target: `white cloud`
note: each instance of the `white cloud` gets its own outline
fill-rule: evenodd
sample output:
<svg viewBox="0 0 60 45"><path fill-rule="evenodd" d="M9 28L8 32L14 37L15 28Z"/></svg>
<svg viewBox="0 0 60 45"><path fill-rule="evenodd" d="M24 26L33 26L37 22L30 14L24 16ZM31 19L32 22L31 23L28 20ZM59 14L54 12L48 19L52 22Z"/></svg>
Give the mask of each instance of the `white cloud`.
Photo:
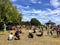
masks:
<svg viewBox="0 0 60 45"><path fill-rule="evenodd" d="M29 5L25 6L19 5L19 8L27 9L31 7L27 6Z"/></svg>
<svg viewBox="0 0 60 45"><path fill-rule="evenodd" d="M25 10L21 13L27 14L28 13L32 13L40 15L44 15L45 16L49 15L53 16L58 15L60 14L60 9L51 10L51 9L46 10L42 11L43 10L39 10L32 9L32 10L25 11L27 10Z"/></svg>
<svg viewBox="0 0 60 45"><path fill-rule="evenodd" d="M25 16L23 16L23 20L21 21L30 21L28 20L30 19Z"/></svg>
<svg viewBox="0 0 60 45"><path fill-rule="evenodd" d="M23 13L23 17L22 21L30 21L32 17L33 18L37 18L40 22L41 20L41 24L42 22L43 24L47 22L49 20L51 20L57 23L58 25L60 23L60 19L59 21L60 17L60 8L55 8L57 9L52 10L48 8L45 10L35 10L37 9L25 10L26 9L30 9L30 6L29 5L25 6L20 5L16 4L13 6L16 6L21 13ZM21 9L21 10L20 11L20 9Z"/></svg>
<svg viewBox="0 0 60 45"><path fill-rule="evenodd" d="M50 4L56 8L60 6L60 2L57 0L50 0Z"/></svg>
<svg viewBox="0 0 60 45"><path fill-rule="evenodd" d="M29 5L25 6L17 4L14 4L14 7L15 5L22 14L23 14L23 18L22 21L30 21L31 18L36 18L40 21L42 22L40 23L44 23L43 24L47 22L49 20L51 20L57 23L58 25L60 22L60 10L59 5L60 7L60 2L57 1L59 0L50 0L50 4L49 3L44 4L49 6L51 3L52 6L56 8L53 10L52 10L48 8L45 10L41 10L31 9L31 7ZM40 4L43 3L39 0L40 1L34 0L30 0L32 4L33 3L36 4L36 3ZM10 0L13 2L18 1L16 0ZM27 9L29 10L26 10Z"/></svg>
<svg viewBox="0 0 60 45"><path fill-rule="evenodd" d="M43 2L39 1L38 3L41 4Z"/></svg>
<svg viewBox="0 0 60 45"><path fill-rule="evenodd" d="M60 14L60 8L58 8L52 11L52 9L50 13L53 15L55 15Z"/></svg>
<svg viewBox="0 0 60 45"><path fill-rule="evenodd" d="M24 10L22 12L24 14L25 17L27 17L25 18L26 21L26 18L27 18L29 21L31 18L37 18L38 20L41 21L43 24L49 20L52 20L53 22L56 22L57 24L59 24L58 22L60 22L60 8L58 8L54 10L48 9L47 10L44 10L42 11L42 10L36 10L36 9L32 9L32 10ZM23 18L24 18L24 17ZM23 20L24 20L24 19Z"/></svg>
<svg viewBox="0 0 60 45"><path fill-rule="evenodd" d="M36 3L40 4L43 3L39 0L31 0L31 3L37 4Z"/></svg>
<svg viewBox="0 0 60 45"><path fill-rule="evenodd" d="M37 3L36 0L31 0L32 3Z"/></svg>
<svg viewBox="0 0 60 45"><path fill-rule="evenodd" d="M9 0L13 2L18 1L16 0Z"/></svg>
<svg viewBox="0 0 60 45"><path fill-rule="evenodd" d="M18 4L14 4L14 6L16 6L19 10L19 8L22 9L29 9L31 7L29 5L25 6L20 5Z"/></svg>

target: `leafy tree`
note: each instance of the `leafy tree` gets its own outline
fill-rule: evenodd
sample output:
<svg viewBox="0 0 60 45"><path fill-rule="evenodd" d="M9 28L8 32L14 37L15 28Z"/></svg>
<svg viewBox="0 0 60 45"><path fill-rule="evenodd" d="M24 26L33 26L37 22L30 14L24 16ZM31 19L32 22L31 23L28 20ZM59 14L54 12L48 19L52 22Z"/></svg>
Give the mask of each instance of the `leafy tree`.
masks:
<svg viewBox="0 0 60 45"><path fill-rule="evenodd" d="M30 25L30 23L31 22L27 21L26 20L25 25Z"/></svg>
<svg viewBox="0 0 60 45"><path fill-rule="evenodd" d="M39 22L40 21L35 18L32 18L30 22L32 26L33 25L38 26L43 25Z"/></svg>
<svg viewBox="0 0 60 45"><path fill-rule="evenodd" d="M0 24L1 22L6 24L11 23L15 23L13 24L17 23L21 23L20 22L22 18L22 14L20 13L19 12L15 6L13 6L11 2L9 1L11 0L0 0Z"/></svg>

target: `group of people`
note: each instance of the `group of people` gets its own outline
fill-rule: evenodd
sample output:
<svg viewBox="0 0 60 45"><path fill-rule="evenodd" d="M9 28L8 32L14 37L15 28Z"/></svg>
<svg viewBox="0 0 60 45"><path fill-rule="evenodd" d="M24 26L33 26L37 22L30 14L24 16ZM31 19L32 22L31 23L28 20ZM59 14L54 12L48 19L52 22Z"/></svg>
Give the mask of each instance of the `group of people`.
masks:
<svg viewBox="0 0 60 45"><path fill-rule="evenodd" d="M59 24L56 28L57 36L59 36L60 34L60 28Z"/></svg>
<svg viewBox="0 0 60 45"><path fill-rule="evenodd" d="M46 28L48 36L49 35L53 35L54 33L54 31L57 35L58 37L60 34L60 26L58 25L59 26L52 27L48 27Z"/></svg>
<svg viewBox="0 0 60 45"><path fill-rule="evenodd" d="M37 31L36 27L31 30L29 30L28 38L33 38L34 37L33 33L36 33L36 36L41 36L39 37L43 36L44 31L43 27L40 27L38 31L38 33L37 33L36 29ZM14 33L10 33L8 37L8 40L13 40L13 38L16 40L20 40L20 34L22 33L21 26L20 28L16 27L16 31L14 35L12 34ZM59 34L60 36L60 26L56 27L48 27L46 28L47 34L47 35L51 35L51 37L54 33L55 30L58 37Z"/></svg>
<svg viewBox="0 0 60 45"><path fill-rule="evenodd" d="M21 28L16 27L16 32L15 30L14 36L12 32L9 34L8 39L9 40L14 40L12 39L16 40L20 40L20 35L22 32ZM33 28L33 30L29 30L28 38L33 38L34 37L33 33L36 33L36 28ZM36 36L42 36L43 34L43 30L41 29L40 28L39 32L42 32Z"/></svg>
<svg viewBox="0 0 60 45"><path fill-rule="evenodd" d="M49 27L46 27L46 31L47 33L45 34L50 35L52 36L56 34L58 36L60 36L60 26L51 27L47 26ZM36 35L41 37L42 35L43 37L44 29L43 28L45 27L41 27L40 26L39 31ZM38 32L36 30L38 29L34 28L33 30L33 34L34 33ZM30 34L31 34L31 33L30 32Z"/></svg>
<svg viewBox="0 0 60 45"><path fill-rule="evenodd" d="M34 37L33 33L36 33L36 36L41 36L39 37L43 36L43 28L38 28L40 29L33 28L32 32L31 29L28 36L29 38L33 38Z"/></svg>
<svg viewBox="0 0 60 45"><path fill-rule="evenodd" d="M16 32L15 30L14 36L12 32L9 34L8 39L9 40L14 40L12 39L16 40L20 40L20 35L22 32L20 28L16 27Z"/></svg>

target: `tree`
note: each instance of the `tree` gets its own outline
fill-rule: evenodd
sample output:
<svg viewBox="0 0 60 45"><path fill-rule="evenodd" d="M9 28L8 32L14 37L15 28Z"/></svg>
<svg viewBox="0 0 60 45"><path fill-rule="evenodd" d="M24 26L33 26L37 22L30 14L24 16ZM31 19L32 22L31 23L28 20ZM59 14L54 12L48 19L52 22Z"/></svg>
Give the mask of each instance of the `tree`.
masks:
<svg viewBox="0 0 60 45"><path fill-rule="evenodd" d="M30 25L30 23L31 22L27 21L26 20L25 25Z"/></svg>
<svg viewBox="0 0 60 45"><path fill-rule="evenodd" d="M39 22L40 21L35 18L32 18L30 22L32 26L33 25L38 26L43 25Z"/></svg>
<svg viewBox="0 0 60 45"><path fill-rule="evenodd" d="M6 24L11 23L15 23L13 24L18 23L20 22L22 18L22 14L20 13L19 12L15 6L13 6L11 2L9 1L11 0L0 0L0 24L1 22Z"/></svg>

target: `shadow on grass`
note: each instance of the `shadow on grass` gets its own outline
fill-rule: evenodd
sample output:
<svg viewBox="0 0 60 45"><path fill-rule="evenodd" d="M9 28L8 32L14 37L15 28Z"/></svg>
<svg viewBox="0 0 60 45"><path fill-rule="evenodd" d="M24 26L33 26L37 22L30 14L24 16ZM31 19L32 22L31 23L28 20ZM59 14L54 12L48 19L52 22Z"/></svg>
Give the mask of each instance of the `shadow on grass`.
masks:
<svg viewBox="0 0 60 45"><path fill-rule="evenodd" d="M60 38L60 36L55 35L55 36L52 37L54 38L58 38L56 39Z"/></svg>

